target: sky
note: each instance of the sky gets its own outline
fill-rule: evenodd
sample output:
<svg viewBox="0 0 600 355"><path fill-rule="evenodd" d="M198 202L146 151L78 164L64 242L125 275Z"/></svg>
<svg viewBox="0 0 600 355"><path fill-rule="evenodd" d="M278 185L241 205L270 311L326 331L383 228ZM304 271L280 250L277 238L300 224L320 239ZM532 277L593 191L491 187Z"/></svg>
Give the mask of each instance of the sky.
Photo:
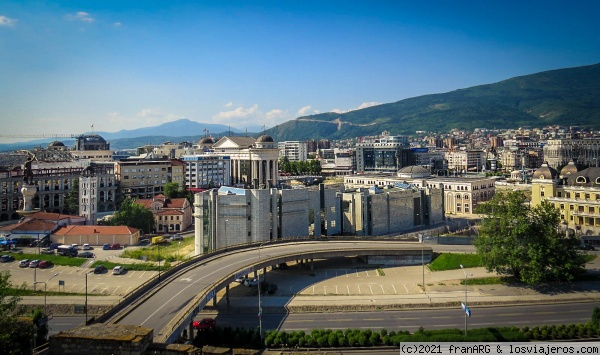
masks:
<svg viewBox="0 0 600 355"><path fill-rule="evenodd" d="M204 123L222 123L242 130L248 127L270 127L301 116L325 112L342 112L428 94L440 93L548 70L600 63L600 1L511 0L367 1L300 0L130 1L126 0L24 1L1 0L0 5L0 143L19 141L1 136L33 134L79 134L92 131L113 132L157 125L182 118Z"/></svg>

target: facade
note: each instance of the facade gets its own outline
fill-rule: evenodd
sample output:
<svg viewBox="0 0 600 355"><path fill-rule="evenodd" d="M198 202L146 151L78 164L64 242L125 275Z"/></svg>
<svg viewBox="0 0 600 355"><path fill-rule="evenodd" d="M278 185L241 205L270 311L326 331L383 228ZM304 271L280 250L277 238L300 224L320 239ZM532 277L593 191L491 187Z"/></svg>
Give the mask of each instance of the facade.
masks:
<svg viewBox="0 0 600 355"><path fill-rule="evenodd" d="M582 139L552 139L547 141L543 148L543 154L544 158L547 162L549 167L556 168L566 164L570 161L573 160L579 164L581 164L593 167L598 167L600 156L600 138L586 138Z"/></svg>
<svg viewBox="0 0 600 355"><path fill-rule="evenodd" d="M308 148L306 142L296 141L287 141L283 142L279 142L277 145L279 152L279 158L287 157L289 161L306 161L308 158Z"/></svg>
<svg viewBox="0 0 600 355"><path fill-rule="evenodd" d="M471 171L481 171L485 166L486 159L484 151L478 150L451 150L445 153L445 157L447 161L448 169L450 170L462 172Z"/></svg>
<svg viewBox="0 0 600 355"><path fill-rule="evenodd" d="M84 216L87 220L87 224L93 225L97 224L98 214L117 210L116 202L117 186L113 163L104 164L100 163L92 163L83 170L79 180L79 215Z"/></svg>
<svg viewBox="0 0 600 355"><path fill-rule="evenodd" d="M393 172L404 166L409 165L410 157L410 151L408 148L408 141L406 136L392 136L387 132L383 132L381 138L369 140L366 139L356 144L356 156L357 172Z"/></svg>
<svg viewBox="0 0 600 355"><path fill-rule="evenodd" d="M186 164L182 161L178 159L171 159L172 170L171 173L171 182L176 182L182 190L186 188Z"/></svg>
<svg viewBox="0 0 600 355"><path fill-rule="evenodd" d="M571 162L561 170L560 174L548 164L544 165L534 173L532 181L532 206L538 205L544 199L552 203L560 212L561 225L566 229L570 230L579 235L600 235L600 168L593 167L578 171L575 163Z"/></svg>
<svg viewBox="0 0 600 355"><path fill-rule="evenodd" d="M326 189L322 186L318 189L247 189L224 187L203 192L195 195L194 209L196 242L196 253L200 254L217 249L229 247L234 245L298 237L329 235L335 235L341 232L338 191Z"/></svg>
<svg viewBox="0 0 600 355"><path fill-rule="evenodd" d="M262 135L256 139L249 137L243 137L231 136L223 137L212 146L213 155L229 156L231 164L231 185L242 187L249 187L267 189L277 185L278 177L278 164L279 152L272 138L267 135Z"/></svg>
<svg viewBox="0 0 600 355"><path fill-rule="evenodd" d="M93 161L111 161L112 159L113 152L110 148L110 144L105 141L104 138L96 134L88 134L77 137L74 149L70 152L74 158L82 160L85 159Z"/></svg>
<svg viewBox="0 0 600 355"><path fill-rule="evenodd" d="M140 231L134 228L125 226L100 226L88 225L84 226L73 225L59 228L49 237L53 243L59 243L68 245L73 244L89 244L95 246L101 246L106 243L111 244L119 244L123 246L130 245L134 245L138 243L140 236Z"/></svg>
<svg viewBox="0 0 600 355"><path fill-rule="evenodd" d="M154 230L158 233L176 233L186 230L192 223L192 206L186 198L179 198L167 199L164 195L160 194L151 199L139 199L135 201L138 204L142 205L147 208L153 213L155 222Z"/></svg>
<svg viewBox="0 0 600 355"><path fill-rule="evenodd" d="M231 162L229 156L221 155L204 154L200 155L185 155L181 158L185 166L185 188L204 188L226 186L231 185Z"/></svg>
<svg viewBox="0 0 600 355"><path fill-rule="evenodd" d="M151 198L156 195L162 193L165 184L171 182L172 165L171 160L155 160L133 159L126 159L115 162L116 168L116 177L120 184L122 194L126 197L137 198Z"/></svg>

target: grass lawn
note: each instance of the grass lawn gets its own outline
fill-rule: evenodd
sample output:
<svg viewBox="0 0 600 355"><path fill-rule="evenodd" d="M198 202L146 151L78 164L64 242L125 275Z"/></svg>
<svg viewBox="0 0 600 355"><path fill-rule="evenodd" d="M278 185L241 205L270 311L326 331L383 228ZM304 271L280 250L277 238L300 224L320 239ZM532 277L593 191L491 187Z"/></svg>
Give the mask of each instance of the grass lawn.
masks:
<svg viewBox="0 0 600 355"><path fill-rule="evenodd" d="M465 268L478 267L483 266L480 259L479 255L475 254L467 254L447 253L443 253L438 255L429 265L429 269L433 271L440 271L460 269L461 263Z"/></svg>
<svg viewBox="0 0 600 355"><path fill-rule="evenodd" d="M120 257L133 259L137 260L158 261L160 256L160 260L170 262L183 259L187 255L194 250L194 237L186 238L180 241L175 241L163 243L133 250L125 250Z"/></svg>

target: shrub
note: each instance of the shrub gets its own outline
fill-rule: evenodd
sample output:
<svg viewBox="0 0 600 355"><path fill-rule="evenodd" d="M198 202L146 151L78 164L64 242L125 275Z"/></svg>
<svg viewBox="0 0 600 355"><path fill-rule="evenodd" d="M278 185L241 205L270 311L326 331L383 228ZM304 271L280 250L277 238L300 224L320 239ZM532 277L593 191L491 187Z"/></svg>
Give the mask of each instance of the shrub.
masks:
<svg viewBox="0 0 600 355"><path fill-rule="evenodd" d="M330 335L329 333L327 340L328 344L330 347L334 347L338 346L338 338L336 334L332 333Z"/></svg>
<svg viewBox="0 0 600 355"><path fill-rule="evenodd" d="M338 344L340 347L344 347L347 346L347 342L346 338L342 335L343 336L338 336Z"/></svg>

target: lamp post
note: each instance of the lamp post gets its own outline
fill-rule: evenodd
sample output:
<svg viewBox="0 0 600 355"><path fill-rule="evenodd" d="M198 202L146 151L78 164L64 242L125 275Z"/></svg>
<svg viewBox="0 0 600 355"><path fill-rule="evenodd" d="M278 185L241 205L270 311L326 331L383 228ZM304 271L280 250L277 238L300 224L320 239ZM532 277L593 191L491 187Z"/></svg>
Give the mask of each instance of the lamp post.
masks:
<svg viewBox="0 0 600 355"><path fill-rule="evenodd" d="M227 227L228 221L227 218L224 222L225 238L225 247L227 250L228 245L227 234Z"/></svg>
<svg viewBox="0 0 600 355"><path fill-rule="evenodd" d="M259 326L259 335L262 342L263 337L262 336L263 332L262 327L262 317L261 296L261 286L260 273L260 269L257 274L258 286L258 304L259 312L258 310ZM264 242L259 245L258 259L258 263L260 266L261 258L261 249L263 245L264 244L268 242Z"/></svg>
<svg viewBox="0 0 600 355"><path fill-rule="evenodd" d="M44 311L45 315L48 315L47 310L47 283L53 278L59 275L56 273L47 280L45 282L43 281L35 282L38 283L44 283Z"/></svg>
<svg viewBox="0 0 600 355"><path fill-rule="evenodd" d="M161 242L157 243L157 247L158 265L158 280L160 283L161 277L160 258L160 243Z"/></svg>
<svg viewBox="0 0 600 355"><path fill-rule="evenodd" d="M426 293L425 283L424 278L425 273L424 260L424 242L425 240L423 235L421 233L420 235L422 247L422 283L424 292Z"/></svg>
<svg viewBox="0 0 600 355"><path fill-rule="evenodd" d="M91 273L93 273L93 270L86 273L85 274L85 288L86 292L85 295L85 307L84 305L85 313L85 325L87 325L88 317L88 275Z"/></svg>
<svg viewBox="0 0 600 355"><path fill-rule="evenodd" d="M180 248L181 242L180 240L178 243L178 247L177 258L178 262L180 262L179 255Z"/></svg>
<svg viewBox="0 0 600 355"><path fill-rule="evenodd" d="M468 309L467 296L467 294L468 276L473 276L473 274L467 274L462 264L460 266L463 271L465 278L465 308L465 323L464 332L466 337L467 335L467 319L470 314L470 310Z"/></svg>

